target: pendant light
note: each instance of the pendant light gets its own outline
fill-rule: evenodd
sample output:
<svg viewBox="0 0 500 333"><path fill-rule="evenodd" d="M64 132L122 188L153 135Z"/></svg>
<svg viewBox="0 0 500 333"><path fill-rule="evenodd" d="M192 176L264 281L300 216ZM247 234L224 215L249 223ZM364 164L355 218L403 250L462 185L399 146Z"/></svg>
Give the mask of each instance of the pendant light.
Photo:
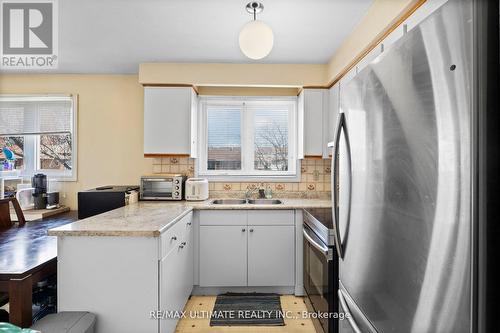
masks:
<svg viewBox="0 0 500 333"><path fill-rule="evenodd" d="M239 45L241 50L248 58L256 60L266 57L270 52L272 50L274 38L272 29L265 23L256 19L256 14L261 13L264 8L263 4L258 2L251 2L246 5L246 11L253 15L253 20L244 25L239 34Z"/></svg>

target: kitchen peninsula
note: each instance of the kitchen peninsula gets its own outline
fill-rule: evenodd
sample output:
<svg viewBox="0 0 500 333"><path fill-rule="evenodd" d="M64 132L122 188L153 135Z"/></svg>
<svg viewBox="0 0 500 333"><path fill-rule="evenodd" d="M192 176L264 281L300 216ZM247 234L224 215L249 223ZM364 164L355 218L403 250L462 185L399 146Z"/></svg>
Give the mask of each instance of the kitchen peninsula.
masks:
<svg viewBox="0 0 500 333"><path fill-rule="evenodd" d="M75 311L82 309L95 313L98 317L97 326L100 332L173 331L178 320L174 318L157 319L154 315L157 311L182 311L190 294L214 294L226 291L278 292L282 294L303 295L302 276L302 208L331 207L331 200L295 199L281 199L281 203L273 205L257 204L215 204L211 201L197 202L139 202L102 214L49 230L49 235L58 236L58 311ZM217 266L222 260L229 271L220 271ZM251 244L254 239L259 246L254 250ZM252 280L251 276L259 276L259 280Z"/></svg>

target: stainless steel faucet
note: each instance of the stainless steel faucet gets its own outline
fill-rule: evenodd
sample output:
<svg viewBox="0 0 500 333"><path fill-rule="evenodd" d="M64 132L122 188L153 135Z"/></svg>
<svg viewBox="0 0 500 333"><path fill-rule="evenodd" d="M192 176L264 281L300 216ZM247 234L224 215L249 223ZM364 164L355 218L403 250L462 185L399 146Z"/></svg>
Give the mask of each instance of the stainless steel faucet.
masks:
<svg viewBox="0 0 500 333"><path fill-rule="evenodd" d="M257 187L251 187L249 184L246 188L245 195L245 199L250 199L252 195L253 194L257 192L258 192L259 188Z"/></svg>
<svg viewBox="0 0 500 333"><path fill-rule="evenodd" d="M245 192L245 197L246 199L250 199L253 193L258 193L258 198L263 199L265 198L265 184L263 183L259 183L259 185L254 187L255 186L252 186L248 185Z"/></svg>

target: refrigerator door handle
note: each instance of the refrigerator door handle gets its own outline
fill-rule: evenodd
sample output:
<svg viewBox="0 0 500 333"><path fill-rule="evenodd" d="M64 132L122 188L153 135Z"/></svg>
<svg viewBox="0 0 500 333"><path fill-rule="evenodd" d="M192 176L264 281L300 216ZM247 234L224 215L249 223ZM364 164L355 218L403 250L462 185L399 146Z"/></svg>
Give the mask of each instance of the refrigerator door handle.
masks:
<svg viewBox="0 0 500 333"><path fill-rule="evenodd" d="M348 321L355 333L362 333L352 316L349 310L343 294L341 288L340 290L339 288L338 293L339 302L341 306L343 312L349 314L347 317L346 315L346 317Z"/></svg>
<svg viewBox="0 0 500 333"><path fill-rule="evenodd" d="M338 119L335 134L333 146L332 167L331 166L333 180L331 189L333 200L333 221L335 245L339 259L344 259L344 251L341 240L339 228L339 207L337 207L338 197L337 189L338 181L337 163L340 139L343 131L345 136L348 159L349 164L348 168L349 178L349 197L347 222L349 223L349 216L350 212L352 184L351 159L350 145L346 125L345 113L340 113Z"/></svg>
<svg viewBox="0 0 500 333"><path fill-rule="evenodd" d="M332 187L331 191L333 200L332 207L332 213L334 233L335 245L337 252L338 257L341 259L343 258L343 254L342 247L340 241L340 235L338 227L337 190L337 165L338 149L342 127L343 122L345 117L344 113L340 113L338 119L334 137L332 159L332 164L331 168L332 174Z"/></svg>

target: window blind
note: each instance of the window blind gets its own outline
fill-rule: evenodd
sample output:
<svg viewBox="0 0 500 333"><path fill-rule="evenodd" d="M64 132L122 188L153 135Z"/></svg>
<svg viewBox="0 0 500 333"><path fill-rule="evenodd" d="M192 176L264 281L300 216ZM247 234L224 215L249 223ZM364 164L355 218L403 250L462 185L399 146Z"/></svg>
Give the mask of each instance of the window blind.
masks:
<svg viewBox="0 0 500 333"><path fill-rule="evenodd" d="M207 110L208 143L207 150L207 170L241 170L241 106L229 105L208 105Z"/></svg>
<svg viewBox="0 0 500 333"><path fill-rule="evenodd" d="M73 124L73 100L71 96L0 96L0 136L12 136L71 133Z"/></svg>

